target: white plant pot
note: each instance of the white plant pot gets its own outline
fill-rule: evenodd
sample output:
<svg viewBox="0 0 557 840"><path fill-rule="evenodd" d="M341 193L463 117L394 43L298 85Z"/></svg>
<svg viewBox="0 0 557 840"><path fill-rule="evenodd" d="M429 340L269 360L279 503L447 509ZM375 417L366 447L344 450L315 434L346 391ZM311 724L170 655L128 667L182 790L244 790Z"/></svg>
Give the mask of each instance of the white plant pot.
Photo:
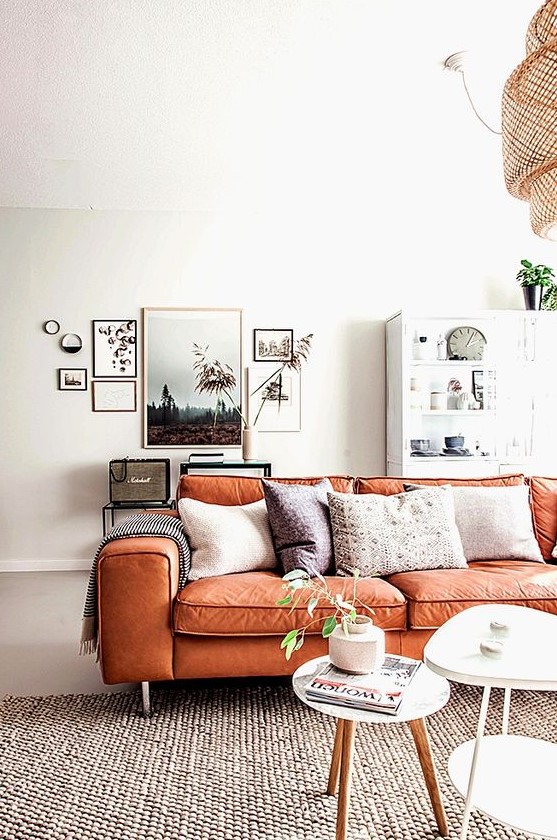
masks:
<svg viewBox="0 0 557 840"><path fill-rule="evenodd" d="M256 460L258 456L258 433L255 427L247 426L243 428L242 451L243 460Z"/></svg>
<svg viewBox="0 0 557 840"><path fill-rule="evenodd" d="M329 657L332 664L340 670L353 674L363 674L372 672L383 664L385 653L385 635L383 630L375 625L369 616L358 616L355 623L338 624L329 638Z"/></svg>

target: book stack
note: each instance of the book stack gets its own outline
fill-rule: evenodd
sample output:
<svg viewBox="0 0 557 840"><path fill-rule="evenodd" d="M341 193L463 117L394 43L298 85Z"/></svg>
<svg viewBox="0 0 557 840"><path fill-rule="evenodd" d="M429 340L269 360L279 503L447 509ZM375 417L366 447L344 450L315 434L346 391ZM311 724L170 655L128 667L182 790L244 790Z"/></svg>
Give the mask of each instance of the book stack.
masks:
<svg viewBox="0 0 557 840"><path fill-rule="evenodd" d="M220 463L224 462L224 452L207 452L209 453L192 452L189 456L188 461L191 463L201 462L214 463Z"/></svg>
<svg viewBox="0 0 557 840"><path fill-rule="evenodd" d="M329 662L325 663L321 669L312 678L305 688L305 693L308 700L344 706L350 708L392 714L397 713L403 700L405 691L421 664L420 661L400 656L386 655L382 666L370 674L354 675L341 671Z"/></svg>

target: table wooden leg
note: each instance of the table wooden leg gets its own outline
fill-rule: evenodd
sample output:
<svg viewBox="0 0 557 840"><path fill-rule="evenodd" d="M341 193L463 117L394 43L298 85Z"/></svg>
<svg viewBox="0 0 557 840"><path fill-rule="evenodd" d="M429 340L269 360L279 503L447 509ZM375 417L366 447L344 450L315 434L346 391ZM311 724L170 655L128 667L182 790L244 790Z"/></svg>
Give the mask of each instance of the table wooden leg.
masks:
<svg viewBox="0 0 557 840"><path fill-rule="evenodd" d="M336 729L332 756L329 776L327 790L327 795L336 795L338 788L340 772L341 757L344 725L344 720L337 719Z"/></svg>
<svg viewBox="0 0 557 840"><path fill-rule="evenodd" d="M339 795L337 811L336 836L336 840L345 840L347 832L351 786L351 782L356 726L356 721L345 720L343 726L340 773Z"/></svg>
<svg viewBox="0 0 557 840"><path fill-rule="evenodd" d="M448 832L446 816L440 792L428 734L424 718L408 721L416 748L427 788L433 809L438 829L442 836L447 836Z"/></svg>

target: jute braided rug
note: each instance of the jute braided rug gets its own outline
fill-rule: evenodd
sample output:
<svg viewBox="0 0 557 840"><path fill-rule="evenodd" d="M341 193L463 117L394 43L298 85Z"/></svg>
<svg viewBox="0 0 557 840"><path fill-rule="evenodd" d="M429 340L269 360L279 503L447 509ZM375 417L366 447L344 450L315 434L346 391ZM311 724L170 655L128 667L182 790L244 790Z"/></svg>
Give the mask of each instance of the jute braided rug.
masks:
<svg viewBox="0 0 557 840"><path fill-rule="evenodd" d="M155 716L145 721L139 714L139 693L35 697L28 698L6 697L0 707L0 837L4 840L302 840L334 840L337 800L325 794L335 721L302 705L285 680L265 683L175 684L151 688ZM348 840L436 840L438 835L408 725L359 725L356 737L356 754ZM480 705L480 688L453 685L449 705L427 720L452 838L457 839L464 802L454 790L445 770L452 747L473 735ZM549 692L512 692L510 731L557 740L557 696ZM505 828L488 818L472 814L469 839L530 840L531 836ZM499 732L500 717L491 717L487 730ZM502 693L493 692L493 699L502 709ZM539 773L555 772L555 768L538 768Z"/></svg>

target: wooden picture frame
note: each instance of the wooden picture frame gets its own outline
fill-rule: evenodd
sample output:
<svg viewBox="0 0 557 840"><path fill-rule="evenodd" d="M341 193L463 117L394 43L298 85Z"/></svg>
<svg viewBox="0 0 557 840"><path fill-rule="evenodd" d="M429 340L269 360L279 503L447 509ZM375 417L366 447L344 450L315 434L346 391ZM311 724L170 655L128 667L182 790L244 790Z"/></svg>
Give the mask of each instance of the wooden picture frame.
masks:
<svg viewBox="0 0 557 840"><path fill-rule="evenodd" d="M242 440L241 419L231 402L241 409L243 388L242 347L242 327L243 309L177 308L145 307L143 311L144 367L144 448L218 447L223 448L240 447ZM198 390L197 374L193 367L196 357L193 350L196 346L207 352L209 358L229 367L235 382L229 389L230 401L224 394L217 408L217 394Z"/></svg>
<svg viewBox="0 0 557 840"><path fill-rule="evenodd" d="M484 370L472 370L472 391L474 398L480 405L480 409L484 408Z"/></svg>
<svg viewBox="0 0 557 840"><path fill-rule="evenodd" d="M137 411L137 389L135 380L122 380L118 381L113 379L105 380L97 379L99 380L92 380L92 410L95 412L133 412Z"/></svg>
<svg viewBox="0 0 557 840"><path fill-rule="evenodd" d="M281 369L274 365L268 365L264 367L248 367L249 421L258 431L267 432L301 432L301 373L287 368L280 373L280 383L274 374Z"/></svg>
<svg viewBox="0 0 557 840"><path fill-rule="evenodd" d="M256 362L280 362L291 361L293 357L294 345L294 334L293 329L281 329L277 328L265 329L256 328L253 332L253 360Z"/></svg>
<svg viewBox="0 0 557 840"><path fill-rule="evenodd" d="M73 391L87 391L87 370L83 368L78 369L70 368L58 368L58 390Z"/></svg>
<svg viewBox="0 0 557 840"><path fill-rule="evenodd" d="M137 320L124 318L112 319L92 320L93 377L106 379L111 378L135 378L137 374Z"/></svg>

